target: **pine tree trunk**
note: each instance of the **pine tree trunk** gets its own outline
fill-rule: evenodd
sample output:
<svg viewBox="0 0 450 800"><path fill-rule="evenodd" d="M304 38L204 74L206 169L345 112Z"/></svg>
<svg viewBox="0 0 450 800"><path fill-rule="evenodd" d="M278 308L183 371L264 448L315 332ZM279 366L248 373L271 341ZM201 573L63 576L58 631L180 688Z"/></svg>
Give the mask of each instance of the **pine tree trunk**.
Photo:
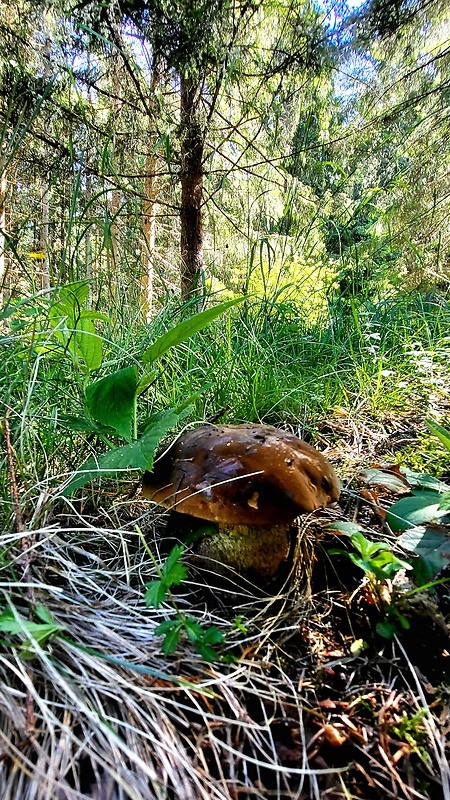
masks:
<svg viewBox="0 0 450 800"><path fill-rule="evenodd" d="M147 323L152 317L154 294L154 270L157 212L158 208L157 199L161 188L159 179L156 174L157 168L157 156L155 152L155 144L157 131L156 124L158 112L158 106L155 93L161 78L160 64L156 62L153 67L153 71L149 94L148 109L148 135L146 159L144 188L145 198L143 209L142 230L144 245L142 253L143 279L143 302Z"/></svg>
<svg viewBox="0 0 450 800"><path fill-rule="evenodd" d="M152 315L154 288L154 264L156 228L156 222L158 185L155 174L156 166L156 158L153 153L153 148L149 140L146 161L145 192L145 200L143 212L142 230L144 242L144 246L142 256L142 262L144 270L143 293L143 299L147 321L150 321Z"/></svg>
<svg viewBox="0 0 450 800"><path fill-rule="evenodd" d="M2 174L0 177L0 306L3 305L3 294L5 286L6 274L6 262L5 249L6 239L5 235L6 225L6 198L7 184L6 175Z"/></svg>
<svg viewBox="0 0 450 800"><path fill-rule="evenodd" d="M92 286L93 270L92 247L91 227L87 224L85 238L85 276L89 283L88 308L92 309ZM88 172L86 176L85 208L89 207L92 195L92 175Z"/></svg>
<svg viewBox="0 0 450 800"><path fill-rule="evenodd" d="M180 212L181 228L181 293L183 298L187 299L198 293L203 260L202 198L203 192L203 167L204 131L200 121L199 108L201 88L185 77L181 85L181 113L180 118L182 131L181 142L181 208Z"/></svg>

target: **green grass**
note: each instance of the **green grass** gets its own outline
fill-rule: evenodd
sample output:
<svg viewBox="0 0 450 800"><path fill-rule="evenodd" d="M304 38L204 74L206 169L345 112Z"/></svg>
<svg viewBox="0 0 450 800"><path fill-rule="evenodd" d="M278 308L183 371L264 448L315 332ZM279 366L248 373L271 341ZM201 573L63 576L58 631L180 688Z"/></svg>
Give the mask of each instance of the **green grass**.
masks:
<svg viewBox="0 0 450 800"><path fill-rule="evenodd" d="M159 375L139 401L139 424L155 412L176 406L193 396L192 420L201 420L224 408L223 422L263 421L270 424L289 425L311 434L320 420L341 408L377 415L386 411L394 413L418 407L427 413L430 395L448 399L450 305L426 302L420 295L400 295L378 304L335 305L312 323L295 302L246 301L170 352L158 362ZM26 316L26 306L6 321L13 326L1 339L3 354L0 367L1 418L8 407L16 470L22 499L33 506L40 492L58 483L88 456L105 450L104 444L95 434L69 432L60 423L61 414L84 414L83 388L91 381L131 364L140 365L140 356L154 339L178 323L187 310L171 305L148 326L131 319L129 325L99 324L98 330L103 334L103 365L90 376L64 352L37 352L35 345L37 330L44 331L44 341L52 342L47 305L30 302L30 308L38 308L35 316ZM6 513L1 522L7 525L12 502L5 453L3 448L0 493Z"/></svg>
<svg viewBox="0 0 450 800"><path fill-rule="evenodd" d="M389 302L357 309L345 315L331 313L312 325L308 324L301 311L292 304L249 303L225 319L220 319L181 348L175 357L166 359L163 373L154 390L159 403L173 404L212 381L212 386L196 404L198 417L213 413L224 406L228 409L227 419L237 421L263 421L274 424L288 423L312 428L317 420L341 406L352 408L364 406L373 414L390 409L395 410L418 401L426 402L427 393L438 390L442 371L446 372L445 353L448 349L445 336L450 314L449 309L440 307L425 308L420 297L399 297ZM425 361L427 368L419 372Z"/></svg>

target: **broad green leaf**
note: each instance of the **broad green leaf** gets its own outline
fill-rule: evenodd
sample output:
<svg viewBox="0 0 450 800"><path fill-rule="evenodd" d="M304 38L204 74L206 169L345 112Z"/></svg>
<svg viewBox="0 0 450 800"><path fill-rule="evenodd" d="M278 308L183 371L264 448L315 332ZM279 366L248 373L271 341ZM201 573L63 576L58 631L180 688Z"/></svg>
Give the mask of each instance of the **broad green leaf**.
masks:
<svg viewBox="0 0 450 800"><path fill-rule="evenodd" d="M146 431L136 442L122 447L113 449L95 458L91 458L83 464L63 491L63 496L70 496L74 491L83 486L89 481L104 475L110 476L120 471L130 468L134 469L151 470L156 449L161 439L169 429L174 427L179 420L179 415L169 409L160 419L159 422Z"/></svg>
<svg viewBox="0 0 450 800"><path fill-rule="evenodd" d="M450 431L442 426L434 422L427 420L427 425L432 433L438 437L446 449L450 452Z"/></svg>
<svg viewBox="0 0 450 800"><path fill-rule="evenodd" d="M393 472L376 468L372 468L363 471L362 474L369 485L379 486L396 493L403 493L409 491L409 487L406 479Z"/></svg>
<svg viewBox="0 0 450 800"><path fill-rule="evenodd" d="M58 625L53 621L50 623L38 623L21 618L17 620L12 611L8 609L0 617L0 631L12 635L32 636L37 641L42 644L51 636L62 630L62 627Z"/></svg>
<svg viewBox="0 0 450 800"><path fill-rule="evenodd" d="M64 286L60 289L59 296L60 301L70 303L77 313L85 304L89 295L89 283L86 281L78 281Z"/></svg>
<svg viewBox="0 0 450 800"><path fill-rule="evenodd" d="M50 319L56 326L62 317L67 317L68 327L73 329L82 312L89 294L89 286L87 282L82 281L62 287L59 293L58 301L51 306L49 314Z"/></svg>
<svg viewBox="0 0 450 800"><path fill-rule="evenodd" d="M341 532L345 534L352 534L360 532L364 530L364 529L360 524L343 521L339 521L334 523L330 523L325 526L325 530L330 531L334 531Z"/></svg>
<svg viewBox="0 0 450 800"><path fill-rule="evenodd" d="M389 640L393 639L394 635L399 634L399 627L407 631L410 627L410 623L404 615L400 614L395 614L395 616L384 620L377 623L376 628L376 632L381 636Z"/></svg>
<svg viewBox="0 0 450 800"><path fill-rule="evenodd" d="M138 375L136 366L129 366L95 382L86 388L86 402L88 410L91 416L103 424L112 428L130 443L132 426L134 420L136 392L138 384Z"/></svg>
<svg viewBox="0 0 450 800"><path fill-rule="evenodd" d="M391 577L401 570L411 570L412 568L409 563L396 557L393 553L388 552L384 552L378 554L372 561L375 573L379 579L383 580L387 577Z"/></svg>
<svg viewBox="0 0 450 800"><path fill-rule="evenodd" d="M177 629L181 629L183 623L178 617L166 620L161 623L156 627L155 632L156 635L163 635L172 630Z"/></svg>
<svg viewBox="0 0 450 800"><path fill-rule="evenodd" d="M82 315L77 324L75 336L75 342L84 361L89 370L95 370L101 365L103 357L103 340L96 332L95 326L89 317Z"/></svg>
<svg viewBox="0 0 450 800"><path fill-rule="evenodd" d="M413 561L414 575L420 578L419 586L433 579L441 569L450 563L450 533L447 534L439 530L424 526L418 526L405 531L399 538L398 543L402 548L415 554L420 558Z"/></svg>
<svg viewBox="0 0 450 800"><path fill-rule="evenodd" d="M197 651L206 662L213 663L218 659L218 655L215 650L202 639L195 642L195 647Z"/></svg>
<svg viewBox="0 0 450 800"><path fill-rule="evenodd" d="M82 311L82 317L88 319L95 321L103 321L109 323L111 319L106 315L102 313L89 310Z"/></svg>
<svg viewBox="0 0 450 800"><path fill-rule="evenodd" d="M178 645L180 634L180 627L168 632L165 637L162 646L163 654L166 656L173 654L176 650Z"/></svg>
<svg viewBox="0 0 450 800"><path fill-rule="evenodd" d="M428 489L443 492L450 490L450 486L449 485L430 475L423 473L419 473L402 466L401 471L405 476L410 486L424 489Z"/></svg>
<svg viewBox="0 0 450 800"><path fill-rule="evenodd" d="M88 418L75 415L63 415L58 418L58 423L69 430L84 432L92 432L101 435L108 435L110 436L114 434L114 430L107 426L103 426L99 423L94 422Z"/></svg>
<svg viewBox="0 0 450 800"><path fill-rule="evenodd" d="M51 613L47 607L40 603L38 603L35 608L35 614L42 622L55 625L55 621Z"/></svg>
<svg viewBox="0 0 450 800"><path fill-rule="evenodd" d="M162 646L163 653L167 656L175 652L178 644L181 630L183 623L178 619L174 620L169 620L163 623L156 628L155 633L157 635L161 635L165 633L165 637Z"/></svg>
<svg viewBox="0 0 450 800"><path fill-rule="evenodd" d="M167 583L168 587L175 585L180 585L187 577L188 571L185 565L179 562L178 562L172 566L170 570L165 576L165 580Z"/></svg>
<svg viewBox="0 0 450 800"><path fill-rule="evenodd" d="M444 509L448 511L450 511L450 491L449 491L442 493L440 496L439 505L440 509Z"/></svg>
<svg viewBox="0 0 450 800"><path fill-rule="evenodd" d="M212 645L222 643L224 639L223 634L214 626L205 629L203 626L197 623L191 618L187 618L185 625L188 636L190 640L194 645L196 650L206 661L211 662L217 660L218 656Z"/></svg>
<svg viewBox="0 0 450 800"><path fill-rule="evenodd" d="M205 311L199 313L183 321L157 339L143 354L142 359L144 363L151 363L166 353L170 348L179 344L185 341L208 325L216 318L235 305L241 302L245 298L239 298L234 300L228 301Z"/></svg>
<svg viewBox="0 0 450 800"><path fill-rule="evenodd" d="M215 626L209 626L204 633L202 639L204 643L213 644L218 644L223 642L225 638L223 633Z"/></svg>
<svg viewBox="0 0 450 800"><path fill-rule="evenodd" d="M390 508L386 515L386 519L393 531L407 530L409 528L439 519L448 514L447 510L440 508L441 494L431 491L421 491L414 495L399 500Z"/></svg>
<svg viewBox="0 0 450 800"><path fill-rule="evenodd" d="M184 625L186 633L191 643L195 643L203 637L204 632L203 627L192 618L188 616L185 620Z"/></svg>

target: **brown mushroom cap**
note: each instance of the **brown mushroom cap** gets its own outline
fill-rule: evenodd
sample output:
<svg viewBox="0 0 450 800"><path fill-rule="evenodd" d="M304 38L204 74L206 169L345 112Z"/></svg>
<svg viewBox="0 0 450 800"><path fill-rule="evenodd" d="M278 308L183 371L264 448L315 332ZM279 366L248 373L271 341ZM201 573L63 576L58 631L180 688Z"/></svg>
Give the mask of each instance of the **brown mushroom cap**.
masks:
<svg viewBox="0 0 450 800"><path fill-rule="evenodd" d="M319 451L290 433L269 426L247 424L226 426L205 425L183 434L155 464L154 472L145 472L143 480L143 495L165 507L206 520L231 524L261 525L265 526L290 522L301 513L312 511L338 499L340 491L339 481L331 465Z"/></svg>

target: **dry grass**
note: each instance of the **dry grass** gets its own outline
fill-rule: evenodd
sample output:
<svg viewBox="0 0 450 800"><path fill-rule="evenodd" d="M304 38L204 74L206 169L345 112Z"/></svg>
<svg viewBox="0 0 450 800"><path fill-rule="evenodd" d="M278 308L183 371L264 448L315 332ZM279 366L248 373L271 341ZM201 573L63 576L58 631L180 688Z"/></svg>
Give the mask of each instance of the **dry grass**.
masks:
<svg viewBox="0 0 450 800"><path fill-rule="evenodd" d="M4 605L26 620L31 608L42 602L63 630L43 646L30 635L3 638L0 652L1 718L0 794L3 800L77 800L88 797L98 800L132 800L269 798L437 797L448 779L442 732L442 702L430 711L422 687L422 680L402 643L388 645L380 657L351 654L352 635L339 629L343 608L338 592L314 594L297 592L292 577L279 592L255 595L253 586L229 584L204 567L192 566L188 583L177 595L178 605L203 624L218 626L226 635L227 649L237 660L205 663L184 640L173 658L163 658L155 628L172 610L166 604L157 611L145 607L143 585L157 574L135 529L135 521L109 527L107 518L58 517L33 532L2 536L0 548L5 554L0 585ZM392 731L395 720L425 708L419 724L421 751L418 756L407 743L397 741ZM158 554L159 535L136 502L131 512L146 531L153 551ZM246 631L232 622L241 615ZM24 659L23 640L33 652Z"/></svg>

